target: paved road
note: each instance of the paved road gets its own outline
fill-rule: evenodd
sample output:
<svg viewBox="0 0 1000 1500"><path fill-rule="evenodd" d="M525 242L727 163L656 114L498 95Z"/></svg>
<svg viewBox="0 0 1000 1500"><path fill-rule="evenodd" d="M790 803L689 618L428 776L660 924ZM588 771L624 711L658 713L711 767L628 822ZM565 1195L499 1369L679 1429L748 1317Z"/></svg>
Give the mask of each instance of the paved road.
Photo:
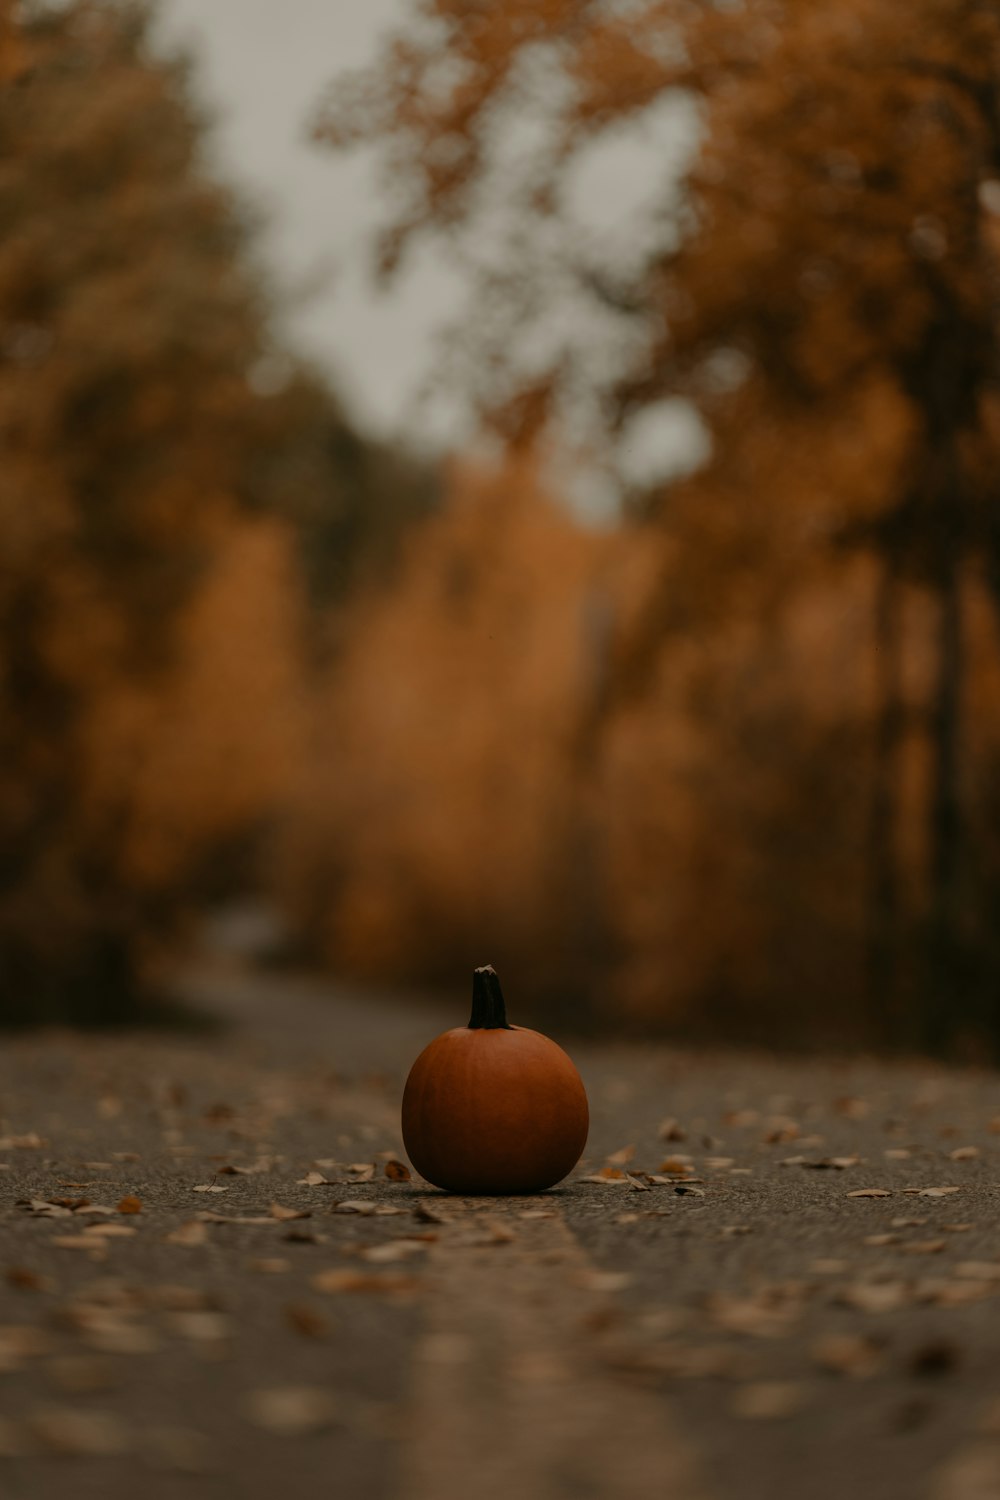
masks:
<svg viewBox="0 0 1000 1500"><path fill-rule="evenodd" d="M385 1161L401 1155L397 1103L408 1063L429 1035L464 1018L464 987L449 1007L222 971L190 980L189 990L229 1023L216 1034L81 1040L64 1034L7 1042L0 1063L0 1500L121 1500L139 1490L147 1500L267 1500L324 1494L392 1500L622 1499L666 1493L676 1500L997 1500L1000 1487L1000 1076L939 1070L682 1054L655 1046L574 1048L594 1106L588 1159L561 1190L529 1199L458 1200L385 1175Z"/></svg>

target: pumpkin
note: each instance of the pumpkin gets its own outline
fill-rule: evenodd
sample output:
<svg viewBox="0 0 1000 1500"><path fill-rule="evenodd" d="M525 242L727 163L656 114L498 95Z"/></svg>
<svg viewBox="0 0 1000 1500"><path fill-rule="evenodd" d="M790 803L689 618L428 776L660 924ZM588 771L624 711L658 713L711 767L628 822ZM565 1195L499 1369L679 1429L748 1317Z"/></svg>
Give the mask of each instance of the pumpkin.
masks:
<svg viewBox="0 0 1000 1500"><path fill-rule="evenodd" d="M468 1025L451 1029L433 1040L418 1057L407 1078L402 1105L402 1132L407 1154L421 1176L436 1186L461 1194L521 1194L543 1190L562 1180L579 1160L588 1137L589 1115L585 1089L573 1062L556 1043L536 1031L509 1024L498 976L490 964L474 970L472 1013Z"/></svg>

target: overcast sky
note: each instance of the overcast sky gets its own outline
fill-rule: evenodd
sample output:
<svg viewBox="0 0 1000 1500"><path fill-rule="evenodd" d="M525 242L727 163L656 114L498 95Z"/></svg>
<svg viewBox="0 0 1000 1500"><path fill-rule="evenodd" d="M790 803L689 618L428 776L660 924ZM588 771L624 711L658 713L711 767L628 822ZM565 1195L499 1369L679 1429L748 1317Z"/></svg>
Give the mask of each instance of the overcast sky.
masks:
<svg viewBox="0 0 1000 1500"><path fill-rule="evenodd" d="M377 178L370 159L359 153L341 155L310 143L307 123L326 85L339 71L363 64L375 54L379 37L406 13L409 0L182 0L160 0L159 36L167 49L185 45L196 55L199 92L216 116L214 149L221 168L267 215L262 250L285 289L313 285L313 293L290 312L287 327L298 345L330 371L349 407L366 425L388 435L415 428L415 396L434 359L434 332L456 306L455 274L425 255L397 287L385 293L372 284L365 251L380 215ZM442 435L450 435L443 414L438 420ZM317 292L315 284L326 272L330 280Z"/></svg>
<svg viewBox="0 0 1000 1500"><path fill-rule="evenodd" d="M339 154L309 141L309 122L325 89L338 74L373 60L382 37L408 15L414 0L160 0L158 37L165 50L188 49L195 57L198 92L216 119L211 146L218 169L266 216L261 248L278 286L286 295L283 334L331 374L351 416L375 434L433 444L460 443L471 435L467 411L458 397L441 396L418 408L418 395L435 369L438 335L463 307L465 288L452 262L442 262L429 247L409 256L404 274L389 290L375 286L370 270L370 247L383 213L378 173L370 150ZM670 97L638 118L610 144L594 146L577 165L575 198L581 236L634 243L646 210L657 212L665 178L681 176L696 136L696 118L690 103ZM622 477L631 484L650 483L698 464L708 451L706 434L687 403L668 400L642 413L619 439L613 466L587 461L566 486L577 512L599 519L616 514ZM584 320L585 309L553 307L553 324L583 368L609 351Z"/></svg>

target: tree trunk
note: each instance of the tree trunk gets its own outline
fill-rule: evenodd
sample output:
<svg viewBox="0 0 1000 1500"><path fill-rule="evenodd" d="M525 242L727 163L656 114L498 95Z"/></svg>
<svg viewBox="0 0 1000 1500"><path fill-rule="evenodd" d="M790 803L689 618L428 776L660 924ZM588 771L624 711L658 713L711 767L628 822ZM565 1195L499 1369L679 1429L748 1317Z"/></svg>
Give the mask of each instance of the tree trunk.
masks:
<svg viewBox="0 0 1000 1500"><path fill-rule="evenodd" d="M898 583L891 559L883 565L877 586L874 619L878 702L873 746L874 760L869 820L867 870L868 881L866 962L869 1011L883 1045L897 1044L904 1039L899 1005L898 944L899 893L895 837L897 819L896 798L896 761L902 723Z"/></svg>
<svg viewBox="0 0 1000 1500"><path fill-rule="evenodd" d="M948 1047L955 1039L955 1020L964 1012L965 990L961 917L962 830L959 773L962 683L964 662L960 578L954 557L944 563L938 585L938 621L936 673L929 722L932 757L932 782L929 807L929 881L928 952L921 1024L923 1045L935 1050Z"/></svg>

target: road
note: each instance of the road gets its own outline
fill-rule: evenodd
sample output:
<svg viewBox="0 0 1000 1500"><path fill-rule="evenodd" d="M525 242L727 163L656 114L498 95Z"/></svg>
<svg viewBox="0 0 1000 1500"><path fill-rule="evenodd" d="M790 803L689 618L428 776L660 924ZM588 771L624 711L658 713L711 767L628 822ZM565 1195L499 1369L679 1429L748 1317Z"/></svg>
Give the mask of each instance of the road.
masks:
<svg viewBox="0 0 1000 1500"><path fill-rule="evenodd" d="M465 1020L465 986L452 1006L305 981L220 970L191 977L188 993L226 1023L215 1032L80 1038L64 1033L7 1040L0 1066L0 1500L122 1500L140 1490L146 1500L258 1500L332 1494L375 1500L631 1500L657 1493L679 1500L997 1500L1000 1478L1000 1076L939 1068L679 1052L658 1046L591 1044L573 1049L592 1100L593 1127L585 1161L562 1188L533 1198L457 1199L385 1172L402 1155L397 1104L409 1062L436 1031Z"/></svg>

